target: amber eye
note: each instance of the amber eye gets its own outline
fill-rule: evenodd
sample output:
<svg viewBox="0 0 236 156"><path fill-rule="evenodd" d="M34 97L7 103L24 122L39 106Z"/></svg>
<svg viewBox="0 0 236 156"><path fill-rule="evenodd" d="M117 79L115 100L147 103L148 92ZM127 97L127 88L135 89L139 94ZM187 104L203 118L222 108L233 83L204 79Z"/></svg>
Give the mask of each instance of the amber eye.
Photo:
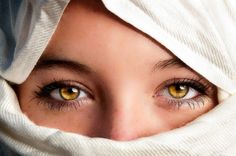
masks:
<svg viewBox="0 0 236 156"><path fill-rule="evenodd" d="M175 84L174 85L170 85L168 88L168 92L172 97L177 99L185 97L189 91L189 87L185 85L181 85Z"/></svg>
<svg viewBox="0 0 236 156"><path fill-rule="evenodd" d="M80 93L79 89L71 87L63 87L65 88L60 88L59 91L60 96L65 100L73 100L77 98L80 94Z"/></svg>

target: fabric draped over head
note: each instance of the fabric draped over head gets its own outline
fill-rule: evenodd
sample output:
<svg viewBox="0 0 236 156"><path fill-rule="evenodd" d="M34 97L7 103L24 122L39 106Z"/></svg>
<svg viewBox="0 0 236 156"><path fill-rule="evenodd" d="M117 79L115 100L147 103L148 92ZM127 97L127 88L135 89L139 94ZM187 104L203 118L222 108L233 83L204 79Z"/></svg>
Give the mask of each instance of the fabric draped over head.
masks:
<svg viewBox="0 0 236 156"><path fill-rule="evenodd" d="M69 1L70 0L20 0L16 1L12 0L6 1L0 0L0 111L0 139L17 152L26 155L107 155L122 156L135 155L140 156L147 155L149 156L160 155L236 155L236 105L234 104L236 99L236 46L235 42L236 30L236 1L232 0L225 1L221 0L184 0L113 0L102 0L106 8L120 18L148 35L167 48L176 56L197 72L203 76L218 87L220 104L212 110L185 126L171 131L156 135L127 142L121 142L100 138L90 138L78 134L68 133L55 129L38 126L33 123L21 112L17 98L9 83L21 83L25 80L32 70L46 47Z"/></svg>

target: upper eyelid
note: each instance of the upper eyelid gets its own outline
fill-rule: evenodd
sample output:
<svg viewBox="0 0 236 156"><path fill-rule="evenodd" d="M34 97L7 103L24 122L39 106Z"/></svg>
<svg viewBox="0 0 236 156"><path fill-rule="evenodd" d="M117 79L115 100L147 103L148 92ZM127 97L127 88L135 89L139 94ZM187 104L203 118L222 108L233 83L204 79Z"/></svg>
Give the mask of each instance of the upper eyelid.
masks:
<svg viewBox="0 0 236 156"><path fill-rule="evenodd" d="M38 87L41 88L40 90L48 85L55 83L60 84L61 87L75 87L80 89L84 91L88 94L90 98L95 99L96 96L95 95L93 91L87 86L80 82L75 81L71 80L58 80L54 79L53 82L49 83L45 85L42 86L44 87ZM165 88L169 85L176 83L180 83L188 81L194 81L200 84L207 89L210 85L211 84L204 83L206 84L201 84L205 82L199 82L197 81L203 81L202 78L196 77L198 78L172 78L163 82L154 90L154 94L153 97L157 96L159 91L164 89ZM194 89L196 88L191 87ZM75 85L76 84L78 85Z"/></svg>
<svg viewBox="0 0 236 156"><path fill-rule="evenodd" d="M202 88L206 93L209 87L211 87L211 84L209 84L202 79L204 78L173 78L168 80L167 80L160 84L155 90L153 98L154 97L160 95L159 92L163 90L167 87L174 84L188 83L191 84L196 83L200 85L202 85L200 86L204 88ZM192 86L188 86L191 87L196 90L198 91L200 90L198 90Z"/></svg>
<svg viewBox="0 0 236 156"><path fill-rule="evenodd" d="M56 81L58 80L53 80L53 82L46 84L41 87L38 88L43 92L44 89L49 86L53 86L53 84L55 88L52 88L50 91L64 87L74 87L80 89L78 90L82 90L92 98L94 98L94 96L90 88L89 88L85 85L81 83L76 81L66 80L62 80Z"/></svg>

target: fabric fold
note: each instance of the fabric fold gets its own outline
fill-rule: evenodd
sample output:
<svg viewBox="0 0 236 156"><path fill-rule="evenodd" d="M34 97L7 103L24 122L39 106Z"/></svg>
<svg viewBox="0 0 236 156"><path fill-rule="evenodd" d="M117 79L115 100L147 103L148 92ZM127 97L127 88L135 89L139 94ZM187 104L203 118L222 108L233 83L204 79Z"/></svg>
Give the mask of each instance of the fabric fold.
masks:
<svg viewBox="0 0 236 156"><path fill-rule="evenodd" d="M28 0L16 1L0 1L0 13L5 5L11 12L5 12L3 19L3 14L0 14L0 121L0 139L14 150L23 155L73 155L124 156L133 155L137 156L176 155L236 155L236 108L235 104L236 98L236 53L234 52L236 48L235 40L236 32L236 1L231 0L225 1L221 0L207 1L202 0L194 1L170 0L118 0L102 0L106 8L111 12L126 22L148 35L171 51L171 52L194 70L218 87L218 96L220 104L210 111L183 127L153 136L142 138L132 141L120 142L102 138L92 138L55 129L36 125L32 122L21 112L18 100L14 91L11 86L12 83L21 83L27 78L45 49L53 34L62 15L64 10L69 2L69 0ZM10 28L8 23L3 23L9 19L13 20Z"/></svg>

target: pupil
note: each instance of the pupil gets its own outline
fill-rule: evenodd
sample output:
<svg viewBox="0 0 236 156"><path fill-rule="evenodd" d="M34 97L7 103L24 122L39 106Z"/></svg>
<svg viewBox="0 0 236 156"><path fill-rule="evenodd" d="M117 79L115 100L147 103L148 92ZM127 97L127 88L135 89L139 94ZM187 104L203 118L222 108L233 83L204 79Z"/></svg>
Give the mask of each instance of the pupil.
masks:
<svg viewBox="0 0 236 156"><path fill-rule="evenodd" d="M73 95L78 93L78 90L75 88L65 88L65 93L69 95Z"/></svg>
<svg viewBox="0 0 236 156"><path fill-rule="evenodd" d="M71 94L76 93L76 89L74 88L68 88L67 91L70 95Z"/></svg>

